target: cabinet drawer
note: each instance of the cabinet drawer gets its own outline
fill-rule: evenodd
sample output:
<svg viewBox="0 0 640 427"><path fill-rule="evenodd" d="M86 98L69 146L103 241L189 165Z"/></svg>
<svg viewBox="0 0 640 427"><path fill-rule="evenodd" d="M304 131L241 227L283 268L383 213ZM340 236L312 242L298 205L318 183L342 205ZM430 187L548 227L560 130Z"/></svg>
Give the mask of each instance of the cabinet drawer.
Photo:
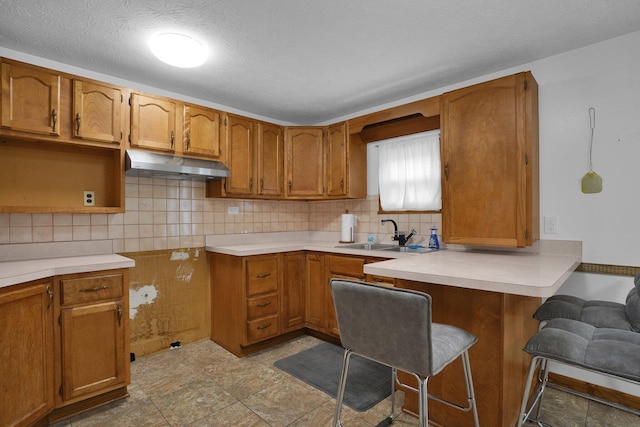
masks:
<svg viewBox="0 0 640 427"><path fill-rule="evenodd" d="M279 332L278 315L276 314L259 320L249 321L247 323L247 343L249 344L272 337L277 336Z"/></svg>
<svg viewBox="0 0 640 427"><path fill-rule="evenodd" d="M263 297L253 298L247 300L247 319L250 320L271 314L277 314L278 310L278 299L276 294L268 295Z"/></svg>
<svg viewBox="0 0 640 427"><path fill-rule="evenodd" d="M327 256L328 264L330 273L349 276L353 278L364 280L365 276L363 272L364 263L365 259L361 258L338 256L329 255L331 256Z"/></svg>
<svg viewBox="0 0 640 427"><path fill-rule="evenodd" d="M117 274L107 274L94 276L63 278L60 280L61 288L61 300L63 305L83 303L110 299L121 298L123 294L123 274L119 273Z"/></svg>
<svg viewBox="0 0 640 427"><path fill-rule="evenodd" d="M388 277L384 276L368 275L366 277L366 281L372 283L380 285L382 285L394 287L395 285L395 278Z"/></svg>
<svg viewBox="0 0 640 427"><path fill-rule="evenodd" d="M277 257L253 260L247 261L247 295L249 296L272 292L276 292L278 285L278 268Z"/></svg>

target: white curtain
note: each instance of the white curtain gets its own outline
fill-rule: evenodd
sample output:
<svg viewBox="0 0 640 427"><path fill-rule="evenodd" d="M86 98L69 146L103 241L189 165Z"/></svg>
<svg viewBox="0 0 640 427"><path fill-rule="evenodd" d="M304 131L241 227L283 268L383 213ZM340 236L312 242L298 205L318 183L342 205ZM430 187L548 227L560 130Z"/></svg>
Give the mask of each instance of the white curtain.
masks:
<svg viewBox="0 0 640 427"><path fill-rule="evenodd" d="M378 142L379 156L379 195L382 210L387 211L416 210L441 210L441 181L439 137L441 133L438 130L409 135Z"/></svg>

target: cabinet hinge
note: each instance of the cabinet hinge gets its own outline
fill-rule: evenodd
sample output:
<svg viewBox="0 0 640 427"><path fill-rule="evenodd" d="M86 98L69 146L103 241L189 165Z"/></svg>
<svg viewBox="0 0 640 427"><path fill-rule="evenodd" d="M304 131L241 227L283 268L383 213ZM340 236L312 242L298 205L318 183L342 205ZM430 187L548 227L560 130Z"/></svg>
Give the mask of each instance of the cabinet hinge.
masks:
<svg viewBox="0 0 640 427"><path fill-rule="evenodd" d="M525 78L524 83L524 89L527 90L528 86L528 82Z"/></svg>
<svg viewBox="0 0 640 427"><path fill-rule="evenodd" d="M58 317L58 323L61 327L62 325L62 317L61 312Z"/></svg>
<svg viewBox="0 0 640 427"><path fill-rule="evenodd" d="M121 103L124 102L124 97L122 93L121 94Z"/></svg>
<svg viewBox="0 0 640 427"><path fill-rule="evenodd" d="M131 107L132 104L132 98L130 95L128 102Z"/></svg>
<svg viewBox="0 0 640 427"><path fill-rule="evenodd" d="M227 118L225 118L224 121L224 125L227 126Z"/></svg>
<svg viewBox="0 0 640 427"><path fill-rule="evenodd" d="M525 154L525 165L528 165L529 163L529 161L528 154Z"/></svg>
<svg viewBox="0 0 640 427"><path fill-rule="evenodd" d="M529 235L528 230L525 230L525 238L528 239L529 237Z"/></svg>
<svg viewBox="0 0 640 427"><path fill-rule="evenodd" d="M120 141L122 141L123 136L123 132L121 130L120 134L121 133L120 137Z"/></svg>
<svg viewBox="0 0 640 427"><path fill-rule="evenodd" d="M61 385L59 389L59 394L62 398L63 394L63 386Z"/></svg>

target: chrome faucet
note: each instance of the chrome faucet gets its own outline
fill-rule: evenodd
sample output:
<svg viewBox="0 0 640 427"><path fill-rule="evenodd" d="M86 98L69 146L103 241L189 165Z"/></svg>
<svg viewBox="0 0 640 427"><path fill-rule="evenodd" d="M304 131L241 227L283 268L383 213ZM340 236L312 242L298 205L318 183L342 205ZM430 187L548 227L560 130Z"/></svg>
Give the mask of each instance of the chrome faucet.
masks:
<svg viewBox="0 0 640 427"><path fill-rule="evenodd" d="M412 228L409 235L405 235L404 232L399 232L397 224L393 219L382 219L380 223L391 222L394 227L394 233L393 240L398 241L399 246L403 246L416 234L416 230Z"/></svg>

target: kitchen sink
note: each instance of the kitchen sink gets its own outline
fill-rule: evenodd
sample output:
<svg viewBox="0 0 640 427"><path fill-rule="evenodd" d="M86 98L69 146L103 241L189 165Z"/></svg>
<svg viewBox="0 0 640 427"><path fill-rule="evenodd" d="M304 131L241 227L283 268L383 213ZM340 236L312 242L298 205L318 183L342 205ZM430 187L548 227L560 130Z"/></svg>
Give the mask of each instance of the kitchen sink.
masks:
<svg viewBox="0 0 640 427"><path fill-rule="evenodd" d="M417 254L431 252L434 250L426 247L416 247L406 246L402 247L398 245L391 244L371 243L360 243L356 244L339 245L335 247L343 248L356 249L378 251L386 251Z"/></svg>
<svg viewBox="0 0 640 427"><path fill-rule="evenodd" d="M367 250L388 250L397 247L397 245L388 244L372 243L361 243L357 244L353 244L341 245L335 246L341 248L358 249Z"/></svg>
<svg viewBox="0 0 640 427"><path fill-rule="evenodd" d="M411 248L413 247L403 246L405 247L397 246L392 246L392 247L385 249L381 249L381 250L397 252L406 253L411 253L415 254L426 253L434 251L436 249L431 249L427 247Z"/></svg>

